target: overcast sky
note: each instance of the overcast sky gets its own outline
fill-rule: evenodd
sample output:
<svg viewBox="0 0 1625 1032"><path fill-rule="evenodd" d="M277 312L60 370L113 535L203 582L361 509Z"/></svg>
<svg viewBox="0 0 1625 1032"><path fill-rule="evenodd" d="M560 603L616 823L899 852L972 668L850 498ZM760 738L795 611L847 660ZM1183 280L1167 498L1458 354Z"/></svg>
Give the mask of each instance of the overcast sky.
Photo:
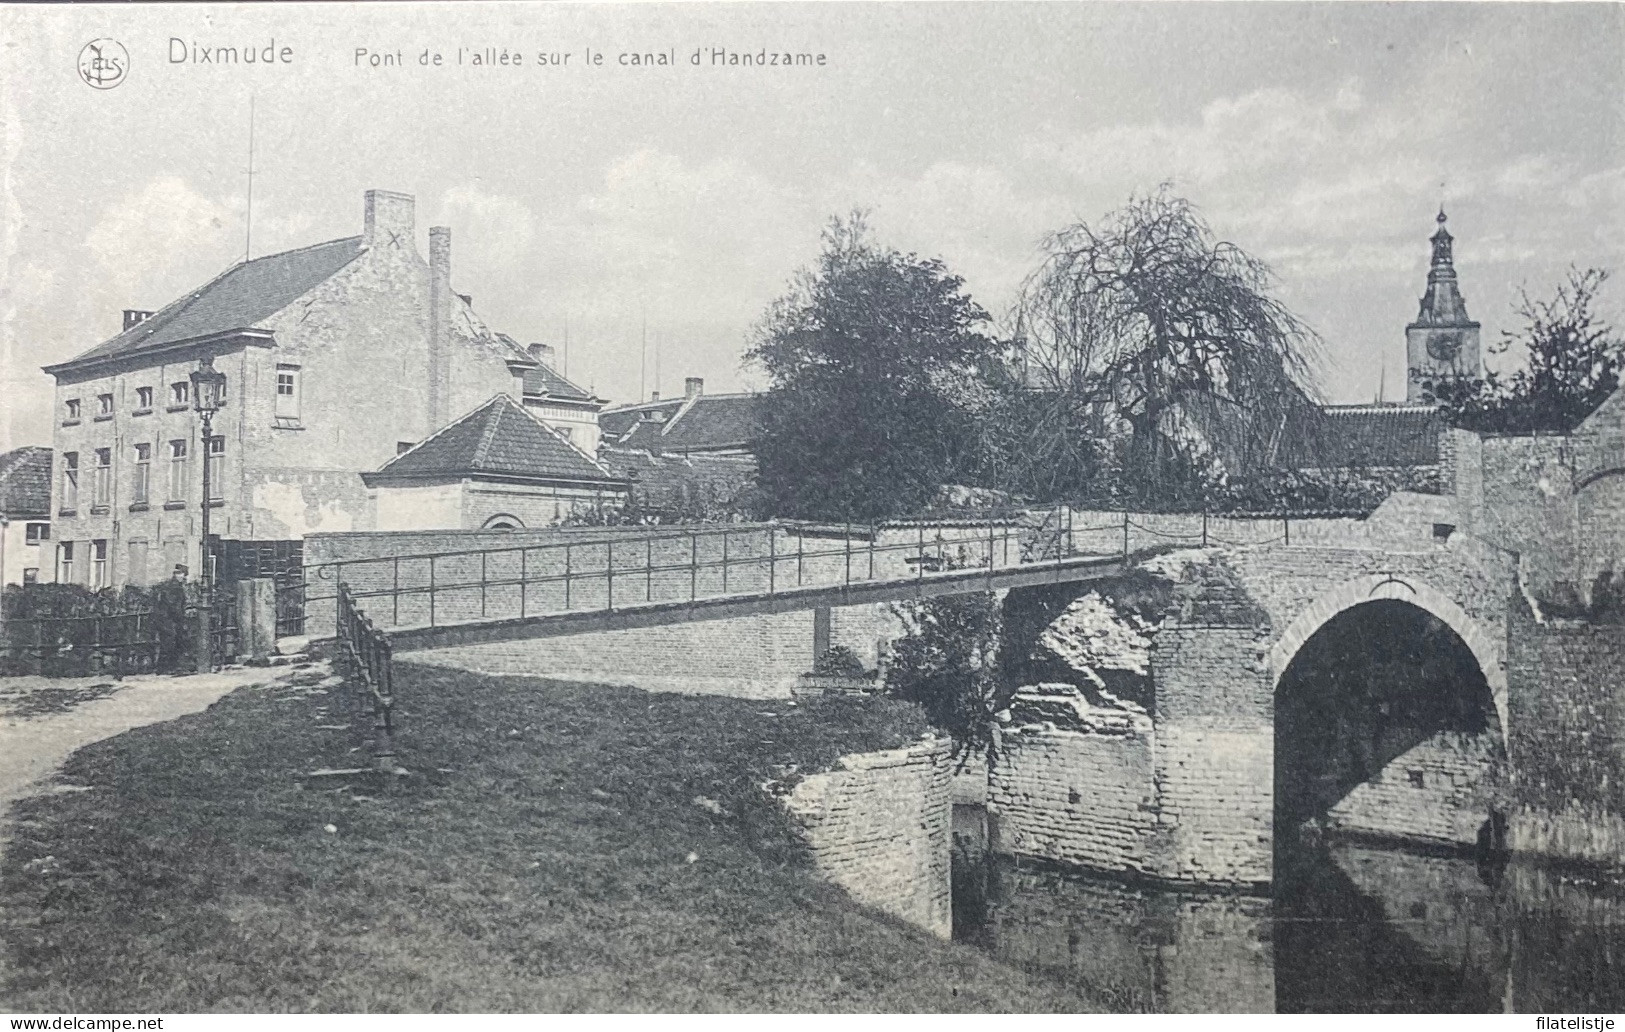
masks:
<svg viewBox="0 0 1625 1032"><path fill-rule="evenodd" d="M657 340L661 391L680 391L684 375L704 375L709 391L754 385L739 356L753 322L816 250L828 215L864 205L883 243L944 258L990 311L1003 311L1045 233L1076 219L1091 221L1166 179L1202 208L1217 232L1273 266L1279 295L1325 337L1332 360L1321 389L1332 400L1371 400L1385 365L1390 398L1403 393L1403 333L1423 288L1434 215L1442 198L1449 212L1463 292L1488 341L1509 324L1517 288L1548 294L1570 264L1620 269L1607 307L1625 308L1625 6L1572 4L920 4L291 6L6 5L0 12L0 307L1 447L50 442L50 383L38 366L74 356L118 331L121 308L159 308L243 257L249 98L256 108L253 255L360 233L362 191L373 186L416 194L421 252L431 223L453 227L453 281L492 325L523 341L560 342L568 319L570 377L619 402L652 388ZM246 66L170 62L170 37L205 47L292 47L292 63ZM131 58L124 83L92 90L76 72L81 47L98 36L120 40ZM713 68L711 48L825 53L823 68ZM456 66L458 47L518 51L522 67ZM671 50L677 67L620 68L619 53ZM356 67L355 48L401 54L404 67ZM541 50L572 53L563 69L537 66ZM439 69L418 64L425 48L444 55ZM606 54L598 68L582 63L587 47ZM639 363L645 318L651 360Z"/></svg>

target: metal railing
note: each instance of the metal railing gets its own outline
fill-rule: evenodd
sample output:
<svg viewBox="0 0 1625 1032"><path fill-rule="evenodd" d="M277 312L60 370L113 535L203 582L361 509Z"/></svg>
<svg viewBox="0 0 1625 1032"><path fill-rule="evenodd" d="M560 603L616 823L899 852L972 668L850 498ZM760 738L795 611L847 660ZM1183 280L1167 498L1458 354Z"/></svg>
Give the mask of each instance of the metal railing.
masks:
<svg viewBox="0 0 1625 1032"><path fill-rule="evenodd" d="M151 610L143 609L124 613L70 617L35 617L5 620L0 629L0 673L54 676L80 676L108 674L117 680L128 674L154 671L158 665L161 642Z"/></svg>
<svg viewBox="0 0 1625 1032"><path fill-rule="evenodd" d="M1294 543L1288 519L1218 516L1212 533L1207 515L1090 511L1063 505L974 521L933 519L877 525L796 523L660 528L614 534L589 532L563 540L337 560L308 564L300 577L278 582L278 608L303 611L312 630L334 625L326 607L337 605L338 587L381 628L418 627L593 611L612 612L640 605L773 596L797 589L925 579L936 573L981 568L989 573L1019 565L1056 564L1082 557L1124 556L1148 549ZM1258 531L1236 532L1237 522L1255 525Z"/></svg>
<svg viewBox="0 0 1625 1032"><path fill-rule="evenodd" d="M345 681L341 695L343 708L358 732L368 740L375 765L386 773L395 769L393 713L394 705L392 647L386 635L357 607L346 586L340 583L337 593L337 658Z"/></svg>
<svg viewBox="0 0 1625 1032"><path fill-rule="evenodd" d="M641 604L781 594L795 588L928 578L932 573L980 568L989 571L1034 562L1030 539L1043 519L1057 539L1046 551L1051 559L1072 554L1070 518L1061 510L1053 514L957 526L883 526L780 523L750 527L697 528L519 545L340 560L307 566L304 583L279 586L279 592L298 591L307 615L320 614L323 604L337 604L340 588L381 627L430 626L481 619L520 618L586 610L612 611Z"/></svg>

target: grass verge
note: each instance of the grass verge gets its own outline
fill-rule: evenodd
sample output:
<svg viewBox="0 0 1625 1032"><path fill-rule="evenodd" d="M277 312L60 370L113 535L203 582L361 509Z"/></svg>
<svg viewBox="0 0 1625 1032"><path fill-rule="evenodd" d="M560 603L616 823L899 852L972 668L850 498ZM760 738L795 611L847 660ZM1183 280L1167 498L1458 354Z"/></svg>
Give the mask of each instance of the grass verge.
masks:
<svg viewBox="0 0 1625 1032"><path fill-rule="evenodd" d="M347 732L335 729L328 695L298 687L240 689L203 713L127 733L74 754L64 775L93 791L29 798L14 806L14 833L0 872L0 941L9 969L0 1007L24 1012L365 1011L1002 1011L1079 1009L1080 999L856 905L839 890L815 879L787 824L757 787L789 765L815 771L843 753L899 746L924 730L918 711L892 702L756 702L478 675L399 663L403 762L414 771L385 789L301 778L312 769L356 766Z"/></svg>

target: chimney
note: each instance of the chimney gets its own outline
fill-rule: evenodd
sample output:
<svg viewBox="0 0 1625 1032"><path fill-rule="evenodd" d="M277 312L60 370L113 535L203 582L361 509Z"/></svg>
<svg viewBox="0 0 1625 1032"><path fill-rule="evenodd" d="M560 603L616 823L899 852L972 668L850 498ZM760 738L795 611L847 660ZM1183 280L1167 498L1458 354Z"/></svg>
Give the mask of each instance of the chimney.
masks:
<svg viewBox="0 0 1625 1032"><path fill-rule="evenodd" d="M451 297L450 274L451 231L449 227L435 226L429 229L429 314L427 418L428 426L424 438L449 423Z"/></svg>
<svg viewBox="0 0 1625 1032"><path fill-rule="evenodd" d="M703 394L704 384L703 378L690 376L685 379L685 397L690 398L701 396Z"/></svg>
<svg viewBox="0 0 1625 1032"><path fill-rule="evenodd" d="M527 348L529 355L535 360L550 370L555 368L555 350L553 346L540 343L530 343Z"/></svg>
<svg viewBox="0 0 1625 1032"><path fill-rule="evenodd" d="M123 330L126 331L151 317L154 312L146 310L127 309L123 311Z"/></svg>
<svg viewBox="0 0 1625 1032"><path fill-rule="evenodd" d="M382 250L415 251L415 232L414 199L412 195L377 189L365 191L364 200L364 225L363 242L368 248Z"/></svg>
<svg viewBox="0 0 1625 1032"><path fill-rule="evenodd" d="M655 391L651 391L651 396L650 398L651 402L658 402L660 399L660 394L658 390L653 390Z"/></svg>

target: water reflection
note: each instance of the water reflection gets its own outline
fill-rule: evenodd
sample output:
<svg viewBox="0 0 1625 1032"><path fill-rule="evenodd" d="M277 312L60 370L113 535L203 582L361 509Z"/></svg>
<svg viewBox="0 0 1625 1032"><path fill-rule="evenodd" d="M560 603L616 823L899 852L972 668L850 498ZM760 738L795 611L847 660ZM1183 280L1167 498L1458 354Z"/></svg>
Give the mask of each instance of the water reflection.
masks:
<svg viewBox="0 0 1625 1032"><path fill-rule="evenodd" d="M955 871L956 936L980 946L1012 966L1070 988L1092 1004L1116 1011L1215 1012L1459 1012L1625 1010L1625 891L1616 883L1566 875L1523 862L1487 865L1460 856L1430 855L1362 845L1307 843L1278 856L1274 897L1174 890L983 854L970 815L959 815Z"/></svg>

